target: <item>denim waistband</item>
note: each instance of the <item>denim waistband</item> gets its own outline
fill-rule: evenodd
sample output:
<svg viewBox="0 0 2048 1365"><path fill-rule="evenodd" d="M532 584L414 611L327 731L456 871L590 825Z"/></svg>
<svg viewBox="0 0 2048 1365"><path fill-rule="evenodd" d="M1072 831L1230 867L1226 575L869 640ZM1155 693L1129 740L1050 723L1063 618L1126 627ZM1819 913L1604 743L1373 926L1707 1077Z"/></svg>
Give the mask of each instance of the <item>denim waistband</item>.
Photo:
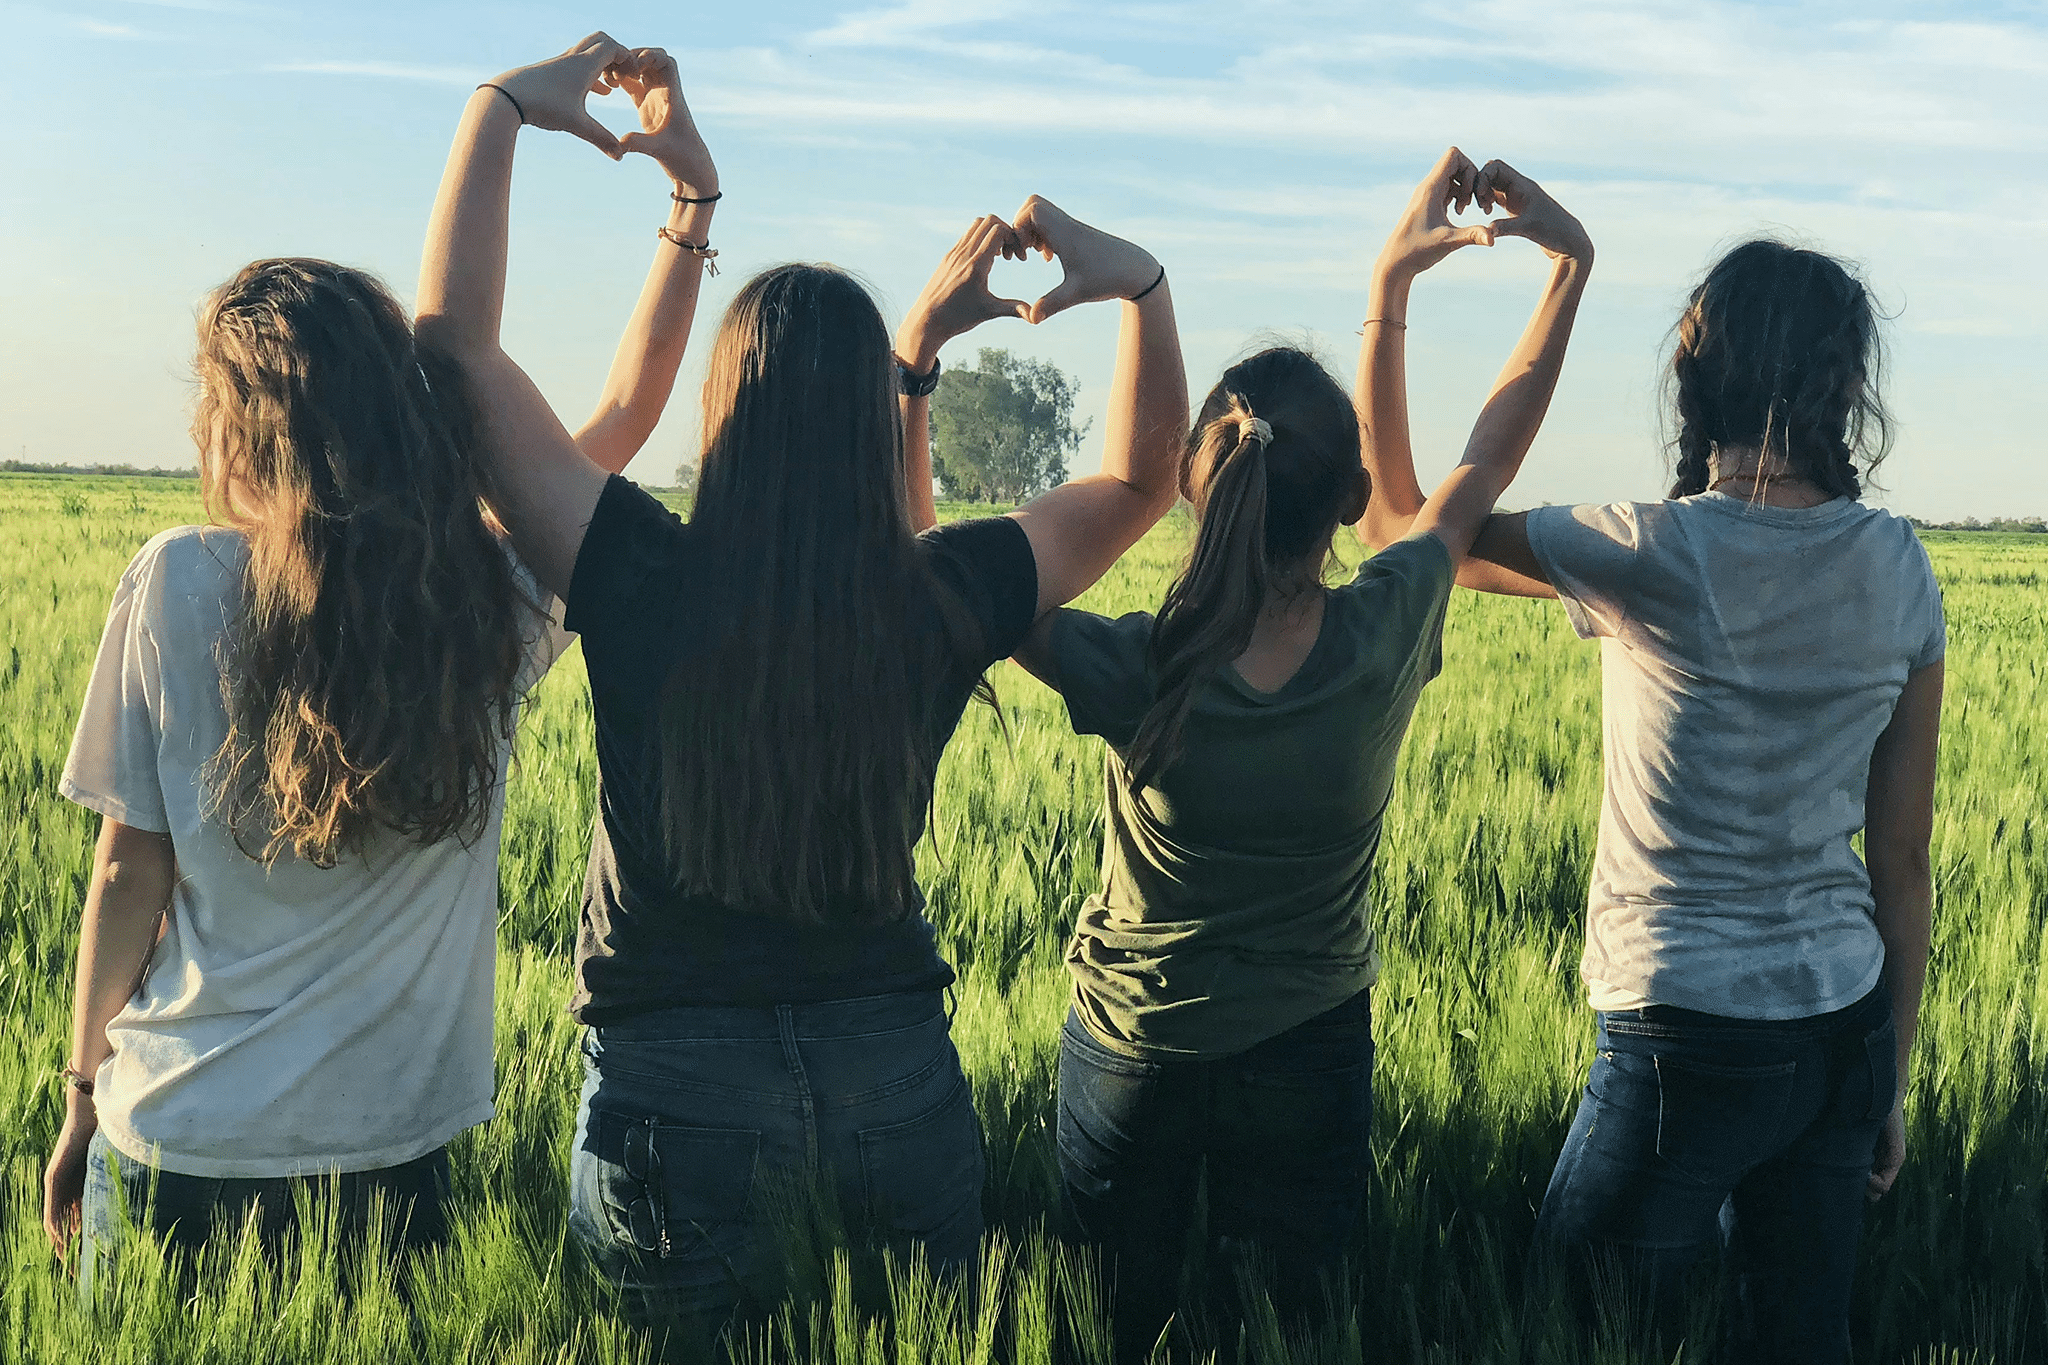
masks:
<svg viewBox="0 0 2048 1365"><path fill-rule="evenodd" d="M716 1040L735 1041L775 1041L787 1035L799 1039L851 1038L911 1029L945 1016L943 992L930 990L860 997L821 1002L762 1006L686 1005L636 1013L624 1019L596 1026L597 1037L607 1042Z"/></svg>
<svg viewBox="0 0 2048 1365"><path fill-rule="evenodd" d="M1673 1034L1792 1038L1821 1038L1845 1031L1876 1028L1890 1013L1889 990L1882 982L1855 1003L1825 1014L1789 1019L1759 1019L1724 1016L1667 1005L1653 1005L1637 1009L1601 1012L1602 1025L1611 1032L1642 1034Z"/></svg>

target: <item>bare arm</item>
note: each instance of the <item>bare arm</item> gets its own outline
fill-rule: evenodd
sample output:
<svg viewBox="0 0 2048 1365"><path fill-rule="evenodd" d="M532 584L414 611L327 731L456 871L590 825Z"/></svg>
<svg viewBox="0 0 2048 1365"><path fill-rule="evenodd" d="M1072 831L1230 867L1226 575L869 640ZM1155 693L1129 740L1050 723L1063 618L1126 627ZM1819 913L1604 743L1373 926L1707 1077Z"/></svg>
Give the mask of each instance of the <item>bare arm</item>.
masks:
<svg viewBox="0 0 2048 1365"><path fill-rule="evenodd" d="M153 949L175 884L175 862L170 835L141 830L104 818L82 920L75 989L70 1068L90 1079L112 1052L106 1027L136 993ZM93 1098L69 1086L67 1115L45 1174L44 1228L61 1254L76 1227L83 1186L86 1147L98 1127Z"/></svg>
<svg viewBox="0 0 2048 1365"><path fill-rule="evenodd" d="M606 471L583 454L526 373L501 350L499 339L506 266L509 197L514 145L522 121L511 100L495 90L479 89L466 107L432 214L422 263L417 324L421 342L447 356L464 374L479 412L482 442L496 466L502 504L497 509L522 557L548 591L566 600L580 543L607 478ZM581 128L583 94L627 51L599 34L566 55L498 78L537 127L567 127L593 141L611 136L599 127L594 135Z"/></svg>
<svg viewBox="0 0 2048 1365"><path fill-rule="evenodd" d="M1885 946L1884 980L1890 993L1897 1036L1898 1099L1880 1142L1868 1192L1872 1198L1882 1196L1894 1182L1905 1156L1903 1111L1931 941L1932 883L1930 852L1944 667L1939 661L1910 675L1889 724L1874 748L1866 796L1865 859L1870 874L1876 924Z"/></svg>
<svg viewBox="0 0 2048 1365"><path fill-rule="evenodd" d="M1562 364L1592 261L1592 246L1581 225L1535 184L1497 160L1479 172L1472 193L1482 207L1504 206L1510 215L1487 224L1493 236L1524 236L1538 243L1553 260L1549 285L1496 382L1470 436L1460 464L1416 513L1405 532L1429 532L1443 541L1461 570L1497 500L1513 480L1546 413ZM1391 439L1371 456L1387 479L1391 498L1413 499L1412 456L1406 441L1405 398L1378 393L1383 379L1400 371L1382 355L1389 342L1369 336L1361 361L1361 381L1368 413L1401 403L1401 421L1388 423ZM1368 539L1399 527L1401 512L1392 506L1375 515L1368 506ZM1369 325L1368 333L1396 330ZM1398 227L1390 251L1402 235Z"/></svg>
<svg viewBox="0 0 2048 1365"><path fill-rule="evenodd" d="M1366 513L1356 528L1362 543L1375 552L1410 532L1426 501L1415 474L1408 419L1405 344L1410 294L1415 277L1469 243L1491 245L1497 231L1512 231L1505 220L1459 228L1449 225L1450 208L1462 210L1491 185L1454 146L1422 181L1384 247L1373 271L1357 379L1362 454L1371 491ZM1527 549L1524 517L1492 515L1483 524L1469 555L1460 562L1457 582L1470 588L1514 595L1555 596Z"/></svg>
<svg viewBox="0 0 2048 1365"><path fill-rule="evenodd" d="M1022 259L1025 253L1021 239L1009 223L993 214L977 219L947 253L900 325L895 338L895 359L919 376L929 374L945 343L996 317L1026 317L1027 307L1022 301L994 297L988 287L989 274L996 257ZM921 532L936 524L930 446L930 395L899 396L899 406L903 429L908 510L914 531Z"/></svg>
<svg viewBox="0 0 2048 1365"><path fill-rule="evenodd" d="M1013 512L1029 538L1038 567L1040 615L1079 596L1162 517L1175 501L1188 417L1187 383L1168 281L1151 253L1075 220L1035 195L1018 214L1017 230L1025 243L1061 260L1066 273L1061 285L1031 307L1034 324L1079 303L1122 298L1118 358L1108 403L1102 473L1068 481Z"/></svg>
<svg viewBox="0 0 2048 1365"><path fill-rule="evenodd" d="M598 406L574 437L583 454L608 473L620 473L648 440L667 405L690 334L707 260L664 239L658 242L652 266L614 358ZM626 151L648 154L661 164L673 188L667 231L699 246L708 246L715 202L683 203L681 199L714 199L719 193L718 174L685 101L675 60L659 48L636 49L617 71L617 83L634 101L643 129L620 140Z"/></svg>

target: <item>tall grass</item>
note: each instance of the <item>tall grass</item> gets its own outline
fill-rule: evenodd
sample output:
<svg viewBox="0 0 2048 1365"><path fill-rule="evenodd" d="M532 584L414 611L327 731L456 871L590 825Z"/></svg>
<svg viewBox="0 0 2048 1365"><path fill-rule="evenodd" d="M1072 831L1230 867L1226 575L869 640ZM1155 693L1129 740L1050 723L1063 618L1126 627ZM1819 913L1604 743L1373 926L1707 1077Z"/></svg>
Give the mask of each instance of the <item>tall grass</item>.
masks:
<svg viewBox="0 0 2048 1365"><path fill-rule="evenodd" d="M13 1045L0 1056L0 1361L641 1361L649 1350L565 1247L567 1157L576 1091L568 971L595 778L581 657L572 651L542 688L524 727L508 809L502 881L497 1117L455 1144L456 1241L399 1284L387 1266L347 1267L316 1237L280 1269L231 1240L184 1276L146 1243L124 1256L89 1313L56 1266L39 1227L40 1169L60 1119L71 971L93 819L55 797L55 785L111 588L127 558L154 531L198 516L191 488L157 481L0 475L0 1007ZM1655 1349L1618 1309L1589 1340L1545 1297L1524 1295L1522 1253L1588 1062L1592 1026L1574 975L1599 796L1598 664L1551 605L1457 596L1449 618L1445 671L1418 708L1380 855L1375 908L1387 965L1375 998L1378 1062L1371 1222L1332 1323L1306 1338L1261 1309L1218 1311L1232 1295L1192 1294L1168 1353L1301 1361L1467 1362L1707 1360L1707 1335ZM2048 828L2037 726L2048 710L2048 548L2026 538L1929 533L1952 638L1935 855L1938 903L1933 965L1909 1114L1910 1158L1895 1192L1871 1214L1857 1293L1859 1360L1936 1363L2048 1361ZM1097 1268L1058 1240L1051 1127L1057 1028L1067 999L1059 949L1099 864L1100 749L1070 735L1058 700L1007 663L994 672L1012 736L983 708L971 708L942 768L933 832L918 856L941 944L962 975L954 1029L987 1135L989 1240L967 1281L939 1283L917 1266L817 1244L792 1261L792 1299L733 1345L747 1362L1106 1361L1109 1337ZM1153 533L1083 603L1110 612L1155 604L1186 533L1176 519Z"/></svg>

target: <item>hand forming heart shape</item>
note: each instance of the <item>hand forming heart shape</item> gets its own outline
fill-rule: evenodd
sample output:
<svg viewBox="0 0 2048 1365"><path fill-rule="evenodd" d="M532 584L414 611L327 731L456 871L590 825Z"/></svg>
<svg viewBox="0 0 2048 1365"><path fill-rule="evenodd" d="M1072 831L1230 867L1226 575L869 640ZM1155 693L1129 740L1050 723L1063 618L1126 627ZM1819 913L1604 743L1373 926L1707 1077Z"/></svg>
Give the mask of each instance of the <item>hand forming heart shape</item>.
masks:
<svg viewBox="0 0 2048 1365"><path fill-rule="evenodd" d="M1592 249L1582 226L1533 181L1498 159L1479 167L1453 145L1417 186L1381 253L1382 266L1408 276L1422 272L1465 245L1494 245L1502 236L1522 236L1534 241L1553 257L1586 258ZM1470 206L1489 214L1498 207L1506 213L1475 224L1452 224L1450 213L1463 213Z"/></svg>

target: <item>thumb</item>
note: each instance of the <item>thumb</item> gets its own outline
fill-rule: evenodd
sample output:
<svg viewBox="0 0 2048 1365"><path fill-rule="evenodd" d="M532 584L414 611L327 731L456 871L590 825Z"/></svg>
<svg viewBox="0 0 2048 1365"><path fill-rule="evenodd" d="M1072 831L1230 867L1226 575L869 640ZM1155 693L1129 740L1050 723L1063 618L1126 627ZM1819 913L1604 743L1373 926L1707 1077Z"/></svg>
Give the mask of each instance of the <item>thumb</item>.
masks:
<svg viewBox="0 0 2048 1365"><path fill-rule="evenodd" d="M1026 314L1026 320L1036 325L1063 311L1086 301L1085 291L1080 283L1072 275L1068 275L1053 289L1033 303Z"/></svg>
<svg viewBox="0 0 2048 1365"><path fill-rule="evenodd" d="M1025 301L991 296L992 316L997 317L1012 316L1031 321L1032 306Z"/></svg>
<svg viewBox="0 0 2048 1365"><path fill-rule="evenodd" d="M586 111L580 111L569 120L566 131L590 143L616 161L622 158L625 149L619 139Z"/></svg>
<svg viewBox="0 0 2048 1365"><path fill-rule="evenodd" d="M1490 247L1493 243L1497 224L1477 224L1457 230L1453 239L1456 246L1476 245Z"/></svg>
<svg viewBox="0 0 2048 1365"><path fill-rule="evenodd" d="M1505 216L1492 222L1489 228L1494 238L1505 236L1526 236L1525 225L1518 216Z"/></svg>

